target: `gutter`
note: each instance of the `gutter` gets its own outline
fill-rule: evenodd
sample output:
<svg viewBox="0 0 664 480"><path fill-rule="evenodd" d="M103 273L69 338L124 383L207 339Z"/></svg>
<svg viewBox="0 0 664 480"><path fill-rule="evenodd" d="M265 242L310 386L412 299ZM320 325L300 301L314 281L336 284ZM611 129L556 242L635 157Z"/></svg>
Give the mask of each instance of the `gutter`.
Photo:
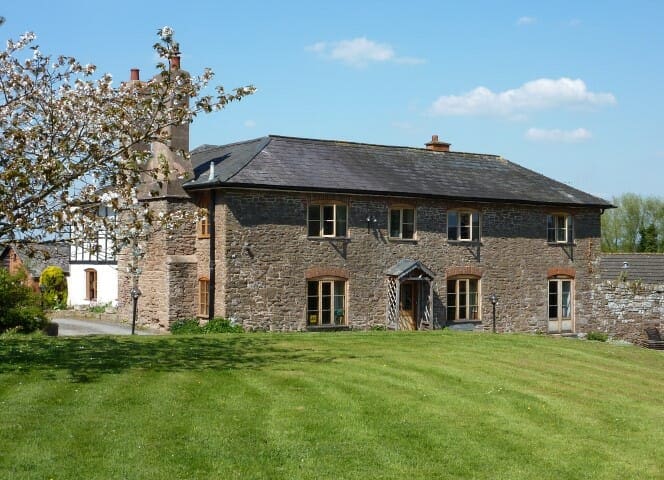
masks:
<svg viewBox="0 0 664 480"><path fill-rule="evenodd" d="M210 320L214 318L215 314L214 308L215 304L215 281L216 277L215 273L216 267L216 261L215 254L216 250L215 241L216 228L215 223L216 199L216 190L211 188L209 197L208 212L209 244L209 271L208 294L208 317Z"/></svg>

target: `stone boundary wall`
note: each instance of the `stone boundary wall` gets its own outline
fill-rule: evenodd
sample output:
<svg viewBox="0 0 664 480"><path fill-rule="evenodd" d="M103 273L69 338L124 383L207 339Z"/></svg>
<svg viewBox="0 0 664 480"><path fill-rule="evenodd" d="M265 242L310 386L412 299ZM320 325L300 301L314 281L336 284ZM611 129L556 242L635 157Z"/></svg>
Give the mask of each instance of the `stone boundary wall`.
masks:
<svg viewBox="0 0 664 480"><path fill-rule="evenodd" d="M649 326L658 327L664 334L664 284L655 285L645 284L639 280L629 281L606 281L595 283L591 296L594 313L589 324L590 329L607 333L618 338L633 342L645 339L644 329Z"/></svg>

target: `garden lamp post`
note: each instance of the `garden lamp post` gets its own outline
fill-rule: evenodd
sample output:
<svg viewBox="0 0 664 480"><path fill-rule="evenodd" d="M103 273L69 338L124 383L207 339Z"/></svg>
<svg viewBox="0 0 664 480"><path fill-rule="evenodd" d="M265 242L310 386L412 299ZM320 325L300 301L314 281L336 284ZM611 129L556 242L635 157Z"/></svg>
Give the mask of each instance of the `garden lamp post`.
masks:
<svg viewBox="0 0 664 480"><path fill-rule="evenodd" d="M492 319L493 320L492 325L492 329L493 333L496 333L496 306L498 299L498 298L494 292L490 296L490 302L491 300L493 314Z"/></svg>
<svg viewBox="0 0 664 480"><path fill-rule="evenodd" d="M135 327L137 319L137 315L138 299L141 295L141 292L138 286L134 286L130 292L133 302L133 306L132 327L131 334L134 335L135 333Z"/></svg>

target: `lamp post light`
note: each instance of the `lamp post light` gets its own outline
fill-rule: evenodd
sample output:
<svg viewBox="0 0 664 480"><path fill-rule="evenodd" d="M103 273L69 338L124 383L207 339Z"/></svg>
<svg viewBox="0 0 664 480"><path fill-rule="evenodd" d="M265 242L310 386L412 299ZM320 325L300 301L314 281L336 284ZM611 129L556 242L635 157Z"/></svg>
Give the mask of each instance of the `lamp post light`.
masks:
<svg viewBox="0 0 664 480"><path fill-rule="evenodd" d="M496 333L496 305L498 301L498 298L495 293L492 293L489 298L491 302L492 306L493 315L492 318L493 319L492 328L493 333Z"/></svg>
<svg viewBox="0 0 664 480"><path fill-rule="evenodd" d="M137 319L137 315L138 299L141 295L141 292L138 286L134 286L130 292L133 302L133 308L132 327L131 334L134 335L135 333L135 327Z"/></svg>

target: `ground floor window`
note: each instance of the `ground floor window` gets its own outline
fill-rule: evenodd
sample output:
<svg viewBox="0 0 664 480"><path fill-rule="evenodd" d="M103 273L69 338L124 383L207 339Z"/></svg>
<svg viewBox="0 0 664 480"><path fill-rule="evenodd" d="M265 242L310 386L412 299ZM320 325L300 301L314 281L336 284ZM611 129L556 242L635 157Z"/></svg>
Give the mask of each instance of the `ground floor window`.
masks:
<svg viewBox="0 0 664 480"><path fill-rule="evenodd" d="M451 279L447 281L447 317L448 321L479 320L479 280L474 278L459 278L457 279Z"/></svg>
<svg viewBox="0 0 664 480"><path fill-rule="evenodd" d="M549 331L556 332L573 331L573 279L551 278L548 282L548 309Z"/></svg>
<svg viewBox="0 0 664 480"><path fill-rule="evenodd" d="M198 305L198 315L206 317L209 315L209 280L206 278L200 278L198 284L199 282Z"/></svg>
<svg viewBox="0 0 664 480"><path fill-rule="evenodd" d="M94 269L85 269L86 281L86 294L85 299L88 300L93 301L97 299L97 271Z"/></svg>
<svg viewBox="0 0 664 480"><path fill-rule="evenodd" d="M308 325L346 325L346 282L341 280L311 280L307 282L307 321Z"/></svg>

